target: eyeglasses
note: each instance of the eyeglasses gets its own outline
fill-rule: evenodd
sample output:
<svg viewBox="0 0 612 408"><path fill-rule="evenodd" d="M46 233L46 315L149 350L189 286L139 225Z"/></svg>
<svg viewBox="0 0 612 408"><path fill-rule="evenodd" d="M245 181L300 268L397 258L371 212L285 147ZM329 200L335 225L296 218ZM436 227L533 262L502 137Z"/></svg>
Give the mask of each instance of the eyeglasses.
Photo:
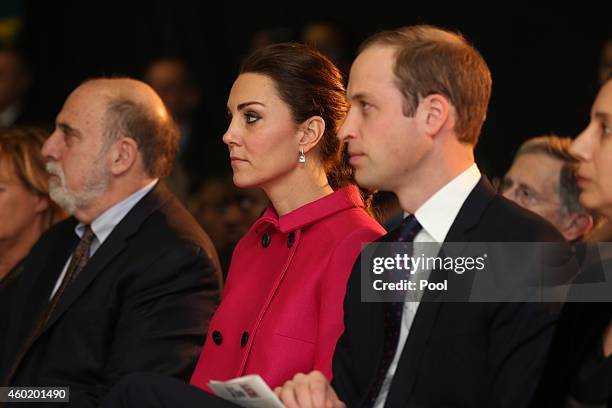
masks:
<svg viewBox="0 0 612 408"><path fill-rule="evenodd" d="M529 208L546 204L560 207L561 203L557 200L549 199L534 191L528 187L520 184L513 189L512 188L514 183L510 179L504 178L499 185L498 191L500 194L504 194L523 207ZM512 189L509 195L507 192Z"/></svg>

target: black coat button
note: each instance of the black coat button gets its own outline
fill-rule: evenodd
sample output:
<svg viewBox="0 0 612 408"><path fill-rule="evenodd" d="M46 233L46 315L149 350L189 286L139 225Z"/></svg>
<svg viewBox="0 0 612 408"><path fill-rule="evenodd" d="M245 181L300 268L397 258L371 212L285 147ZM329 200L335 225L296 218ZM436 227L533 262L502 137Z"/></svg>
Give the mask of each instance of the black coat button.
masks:
<svg viewBox="0 0 612 408"><path fill-rule="evenodd" d="M214 343L219 346L220 345L221 345L223 339L220 331L215 330L214 332L213 330L212 336Z"/></svg>
<svg viewBox="0 0 612 408"><path fill-rule="evenodd" d="M270 234L266 232L266 233L263 234L262 239L262 245L265 249L266 248L270 245L271 239Z"/></svg>
<svg viewBox="0 0 612 408"><path fill-rule="evenodd" d="M290 248L292 247L295 241L295 232L291 232L288 237L287 240L287 247Z"/></svg>
<svg viewBox="0 0 612 408"><path fill-rule="evenodd" d="M247 345L249 337L249 333L245 331L246 332L243 332L241 339L241 346L244 347Z"/></svg>

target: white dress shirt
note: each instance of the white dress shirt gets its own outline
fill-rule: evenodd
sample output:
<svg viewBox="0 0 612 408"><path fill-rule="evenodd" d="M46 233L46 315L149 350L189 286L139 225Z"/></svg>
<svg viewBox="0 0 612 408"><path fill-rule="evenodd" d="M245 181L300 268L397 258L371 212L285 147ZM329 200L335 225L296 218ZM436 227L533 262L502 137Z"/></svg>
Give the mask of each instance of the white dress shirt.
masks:
<svg viewBox="0 0 612 408"><path fill-rule="evenodd" d="M418 243L443 243L463 204L480 179L481 174L475 163L452 180L428 199L423 205L416 210L415 217L423 228L414 238L414 251L420 254L426 252L425 256L435 256L436 254L426 253L431 251L436 246L428 245L423 245L419 247ZM419 306L419 302L404 302L400 334L396 351L374 405L375 408L383 408L400 358L413 321ZM417 273L421 279L427 279L430 271L420 269Z"/></svg>

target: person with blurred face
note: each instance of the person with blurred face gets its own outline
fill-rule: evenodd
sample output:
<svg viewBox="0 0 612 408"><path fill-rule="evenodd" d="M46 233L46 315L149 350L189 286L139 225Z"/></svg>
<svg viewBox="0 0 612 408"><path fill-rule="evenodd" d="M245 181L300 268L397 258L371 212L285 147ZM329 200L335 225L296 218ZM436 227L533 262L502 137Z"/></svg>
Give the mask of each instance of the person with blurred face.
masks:
<svg viewBox="0 0 612 408"><path fill-rule="evenodd" d="M612 38L608 38L604 43L601 50L600 61L598 69L598 76L599 84L602 85L607 82L608 78L612 75Z"/></svg>
<svg viewBox="0 0 612 408"><path fill-rule="evenodd" d="M297 372L318 370L331 379L333 350L343 329L343 302L348 276L363 243L370 242L383 234L385 230L364 211L365 204L351 177L351 171L343 156L343 145L336 135L348 107L340 71L322 54L306 46L292 43L282 43L255 50L244 62L241 70L231 89L227 104L229 126L222 138L229 150L235 185L240 188L261 188L271 203L237 245L233 254L221 303L210 324L205 345L190 381L191 387L156 376L134 377L119 385L104 406L224 406L228 403L208 393L210 380L227 380L250 374L259 374L272 388L281 385ZM142 398L144 389L158 390Z"/></svg>
<svg viewBox="0 0 612 408"><path fill-rule="evenodd" d="M556 332L550 350L544 373L531 407L612 407L612 295L608 294L607 302L588 298L566 303L562 311ZM592 106L589 124L578 136L571 145L570 151L578 161L577 182L581 189L580 201L583 206L604 217L609 221L612 217L612 121L612 76L604 82ZM609 284L612 267L612 261L610 257L609 242L596 245L599 250L605 278ZM598 268L590 269L588 264L582 273L587 275ZM581 283L576 283L576 288L580 289Z"/></svg>
<svg viewBox="0 0 612 408"><path fill-rule="evenodd" d="M604 216L608 219L612 219L612 184L609 179L612 172L612 126L612 81L608 80L601 88L593 105L591 115L591 120L587 127L577 138L573 143L570 151L578 159L579 163L577 174L577 182L581 189L580 200L582 205Z"/></svg>
<svg viewBox="0 0 612 408"><path fill-rule="evenodd" d="M201 105L202 94L187 60L175 57L162 57L154 60L147 66L143 74L143 80L151 86L159 95L177 124L180 133L179 147L174 165L170 174L164 181L172 193L184 202L208 178L227 174L229 168L224 157L225 147L217 135L222 129L218 128L216 121L212 121L206 107ZM208 152L206 160L202 160L201 155L202 150Z"/></svg>
<svg viewBox="0 0 612 408"><path fill-rule="evenodd" d="M234 248L238 242L248 231L251 226L263 212L267 205L267 198L261 189L254 188L239 188L234 185L231 177L218 177L208 179L190 200L189 208L195 218L211 237L218 252L224 276L226 276Z"/></svg>
<svg viewBox="0 0 612 408"><path fill-rule="evenodd" d="M523 207L541 216L553 224L564 236L569 241L577 241L590 231L593 225L593 218L578 202L580 191L576 183L575 170L576 163L569 151L572 139L555 136L542 136L528 140L521 145L510 168L503 178L500 188L502 195Z"/></svg>
<svg viewBox="0 0 612 408"><path fill-rule="evenodd" d="M174 58L161 58L154 61L148 66L144 75L144 79L160 96L173 118L177 123L180 129L183 125L188 126L192 119L192 115L199 104L200 98L199 92L192 80L188 67L185 62L180 59Z"/></svg>
<svg viewBox="0 0 612 408"><path fill-rule="evenodd" d="M43 158L40 151L46 136L42 130L26 128L8 128L0 131L0 333L6 333L8 321L11 315L10 307L18 279L23 269L23 262L30 250L45 230L65 216L64 211L49 199L47 177ZM3 349L6 336L2 335L0 339L0 354Z"/></svg>
<svg viewBox="0 0 612 408"><path fill-rule="evenodd" d="M564 241L559 233L550 225L497 194L474 162L474 151L487 110L491 89L491 74L482 56L460 35L431 26L412 26L380 33L364 41L351 68L347 92L351 107L338 136L347 146L356 181L363 187L394 192L404 212L409 214L398 228L381 238L379 242L479 242ZM332 384L318 371L300 373L276 390L286 407L511 407L525 407L530 401L556 318L538 305L521 303L375 302L362 302L362 264L357 262L350 277L345 302L345 330L335 349ZM445 272L433 269L430 280L441 278ZM425 290L423 299L436 295Z"/></svg>
<svg viewBox="0 0 612 408"><path fill-rule="evenodd" d="M24 111L25 98L31 84L31 76L25 62L20 54L15 49L3 47L0 47L0 128L4 128L12 126L21 125L27 120L27 112Z"/></svg>
<svg viewBox="0 0 612 408"><path fill-rule="evenodd" d="M49 178L50 198L73 216L44 233L26 259L13 305L1 375L6 386L69 386L71 405L82 407L98 406L102 397L121 377L136 371L152 371L187 379L199 353L207 322L216 304L220 283L220 271L214 247L197 223L159 181L170 169L177 148L178 130L158 95L146 84L130 78L88 80L71 93L57 117L55 129L42 146Z"/></svg>
<svg viewBox="0 0 612 408"><path fill-rule="evenodd" d="M0 281L4 280L7 276L26 256L31 248L45 230L57 220L62 211L50 201L48 194L47 177L42 156L40 152L44 139L43 132L35 129L25 129L14 128L0 131Z"/></svg>

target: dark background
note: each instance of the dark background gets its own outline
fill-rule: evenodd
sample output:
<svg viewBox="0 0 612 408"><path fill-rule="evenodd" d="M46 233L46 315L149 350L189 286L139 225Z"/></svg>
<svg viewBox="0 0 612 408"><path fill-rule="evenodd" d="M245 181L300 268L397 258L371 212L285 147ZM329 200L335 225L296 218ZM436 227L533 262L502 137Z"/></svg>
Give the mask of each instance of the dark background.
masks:
<svg viewBox="0 0 612 408"><path fill-rule="evenodd" d="M348 38L347 53L352 59L356 46L367 36L382 29L418 23L433 24L462 32L481 51L493 73L493 93L489 114L477 152L478 162L489 175L498 175L505 171L516 148L523 139L554 131L560 135L574 136L587 124L590 106L597 91L597 68L600 50L607 38L612 37L612 9L603 2L597 7L581 2L566 6L542 7L513 7L490 4L477 8L444 5L432 2L428 6L407 2L378 1L337 3L317 1L300 1L280 3L223 1L215 5L214 13L209 2L180 0L122 1L25 1L21 4L24 24L20 42L32 64L36 80L32 95L40 112L52 119L71 90L86 78L101 75L124 74L139 77L148 61L158 56L171 55L183 57L191 63L203 93L204 108L201 114L210 125L208 137L221 139L225 120L225 102L240 61L250 46L252 33L266 28L285 27L292 38L297 39L303 26L312 21L328 21L337 24Z"/></svg>

